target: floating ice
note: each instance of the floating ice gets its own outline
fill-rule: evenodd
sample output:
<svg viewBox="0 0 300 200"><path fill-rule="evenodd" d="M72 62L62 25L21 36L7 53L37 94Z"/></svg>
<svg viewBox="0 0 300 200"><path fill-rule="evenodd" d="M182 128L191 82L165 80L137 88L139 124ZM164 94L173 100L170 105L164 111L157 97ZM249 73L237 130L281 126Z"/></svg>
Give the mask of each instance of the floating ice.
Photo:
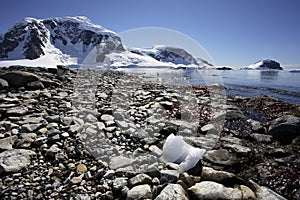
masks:
<svg viewBox="0 0 300 200"><path fill-rule="evenodd" d="M180 168L185 171L186 171L194 167L203 156L206 151L205 149L202 149L194 147L188 144L184 141L182 136L174 136L174 134L170 134L167 138L165 143L163 147L163 160L166 162L170 162L179 164Z"/></svg>

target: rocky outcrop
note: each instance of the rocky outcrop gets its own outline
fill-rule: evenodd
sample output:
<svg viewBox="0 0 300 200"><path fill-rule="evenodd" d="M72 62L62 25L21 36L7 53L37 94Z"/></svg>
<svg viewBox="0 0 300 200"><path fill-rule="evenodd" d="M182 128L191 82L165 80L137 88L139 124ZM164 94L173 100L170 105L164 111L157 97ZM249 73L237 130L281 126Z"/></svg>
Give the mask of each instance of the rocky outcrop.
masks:
<svg viewBox="0 0 300 200"><path fill-rule="evenodd" d="M300 136L300 118L290 115L287 115L280 117L270 122L269 133L269 134L273 136L273 138L283 143L283 144L287 144L292 142L292 140L299 136Z"/></svg>
<svg viewBox="0 0 300 200"><path fill-rule="evenodd" d="M256 64L248 65L250 66L246 67L246 69L250 69L261 70L259 69L265 70L269 69L270 70L283 70L283 68L279 65L281 64L273 60L267 59L266 60L262 60L255 63Z"/></svg>

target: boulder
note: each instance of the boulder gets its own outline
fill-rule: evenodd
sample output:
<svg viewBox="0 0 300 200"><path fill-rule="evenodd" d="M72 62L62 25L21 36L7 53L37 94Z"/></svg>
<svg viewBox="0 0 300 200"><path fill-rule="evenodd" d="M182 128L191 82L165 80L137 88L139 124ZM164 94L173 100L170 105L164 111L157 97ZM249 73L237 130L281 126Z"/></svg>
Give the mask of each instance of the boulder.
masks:
<svg viewBox="0 0 300 200"><path fill-rule="evenodd" d="M21 87L26 87L28 83L36 81L40 81L41 79L40 77L32 73L23 71L10 71L12 72L8 72L0 76L0 77L8 82L9 86L18 88Z"/></svg>
<svg viewBox="0 0 300 200"><path fill-rule="evenodd" d="M234 174L229 172L215 170L215 169L208 167L203 167L201 176L201 180L206 181L213 181L222 184L226 186L233 186L236 184L240 185L241 184L245 184L245 181Z"/></svg>
<svg viewBox="0 0 300 200"><path fill-rule="evenodd" d="M152 198L152 194L150 185L145 184L143 185L139 185L134 187L127 192L127 200L139 200L150 199Z"/></svg>
<svg viewBox="0 0 300 200"><path fill-rule="evenodd" d="M185 191L181 185L177 184L168 184L155 199L156 200L175 200L173 199L180 200L188 200L188 197Z"/></svg>
<svg viewBox="0 0 300 200"><path fill-rule="evenodd" d="M27 84L28 89L34 90L43 89L45 88L44 84L42 82L38 81L33 81L35 82L31 82Z"/></svg>
<svg viewBox="0 0 300 200"><path fill-rule="evenodd" d="M19 171L28 166L31 162L31 156L35 156L37 154L36 153L30 150L20 149L10 149L12 150L7 150L1 153L0 154L0 174L7 173L14 173Z"/></svg>
<svg viewBox="0 0 300 200"><path fill-rule="evenodd" d="M149 176L145 174L139 174L129 180L129 185L133 186L147 184L151 184L152 182L152 178Z"/></svg>
<svg viewBox="0 0 300 200"><path fill-rule="evenodd" d="M0 150L8 150L12 149L12 146L17 138L17 136L12 136L10 137L5 138L1 139L0 140Z"/></svg>
<svg viewBox="0 0 300 200"><path fill-rule="evenodd" d="M287 199L283 197L278 194L270 189L264 186L260 186L256 183L254 181L250 180L248 184L255 193L257 198L255 199L260 200L285 200Z"/></svg>
<svg viewBox="0 0 300 200"><path fill-rule="evenodd" d="M203 181L201 182L196 184L188 189L191 198L194 199L204 199L209 200L222 199L226 200L237 199L255 199L255 195L253 191L249 188L245 186L241 187L229 188L231 187L226 187L221 184L210 181Z"/></svg>
<svg viewBox="0 0 300 200"><path fill-rule="evenodd" d="M225 149L219 149L217 150L211 150L207 152L204 156L205 159L211 162L216 164L229 166L234 165L237 161L235 156L227 150Z"/></svg>
<svg viewBox="0 0 300 200"><path fill-rule="evenodd" d="M300 130L299 132L300 124L300 118L290 115L287 115L280 117L270 122L269 131L268 133L273 136L274 139L284 144L288 144L292 142L292 140L299 136L300 136Z"/></svg>
<svg viewBox="0 0 300 200"><path fill-rule="evenodd" d="M115 169L122 168L128 166L130 166L134 161L134 159L128 157L120 156L115 156L117 157L112 157L110 161L109 166L111 169Z"/></svg>
<svg viewBox="0 0 300 200"><path fill-rule="evenodd" d="M9 87L9 85L7 81L1 78L0 79L0 89L4 89Z"/></svg>

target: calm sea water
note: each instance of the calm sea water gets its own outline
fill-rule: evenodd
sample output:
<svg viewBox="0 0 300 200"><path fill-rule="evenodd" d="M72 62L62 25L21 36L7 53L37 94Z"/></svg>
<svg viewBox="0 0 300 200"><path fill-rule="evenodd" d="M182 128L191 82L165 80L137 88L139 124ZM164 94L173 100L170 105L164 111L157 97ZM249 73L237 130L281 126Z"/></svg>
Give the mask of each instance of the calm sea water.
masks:
<svg viewBox="0 0 300 200"><path fill-rule="evenodd" d="M228 71L210 70L185 69L176 70L161 68L128 68L121 71L127 71L127 72L140 74L151 80L173 83L179 83L195 85L207 85L218 84L226 86L226 93L230 95L239 96L245 96L249 97L263 95L267 95L275 97L286 102L300 105L300 75L299 71L292 72L288 71L271 71L249 70L232 70Z"/></svg>

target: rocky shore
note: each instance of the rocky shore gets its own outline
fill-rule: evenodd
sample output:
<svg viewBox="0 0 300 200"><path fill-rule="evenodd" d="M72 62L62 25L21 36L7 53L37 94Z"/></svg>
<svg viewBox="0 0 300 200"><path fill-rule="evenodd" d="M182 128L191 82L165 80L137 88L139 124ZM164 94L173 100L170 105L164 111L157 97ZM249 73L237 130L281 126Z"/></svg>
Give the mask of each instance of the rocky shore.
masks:
<svg viewBox="0 0 300 200"><path fill-rule="evenodd" d="M148 82L140 77L115 71L75 70L60 66L56 69L19 67L0 68L0 199L191 199L300 199L300 138L300 111L299 106L288 104L271 97L229 97L221 94L222 87L212 86L195 87ZM162 152L165 139L171 134L183 136L185 141L195 147L205 149L206 153L196 166L186 172L178 168L178 163L167 163L162 160Z"/></svg>

